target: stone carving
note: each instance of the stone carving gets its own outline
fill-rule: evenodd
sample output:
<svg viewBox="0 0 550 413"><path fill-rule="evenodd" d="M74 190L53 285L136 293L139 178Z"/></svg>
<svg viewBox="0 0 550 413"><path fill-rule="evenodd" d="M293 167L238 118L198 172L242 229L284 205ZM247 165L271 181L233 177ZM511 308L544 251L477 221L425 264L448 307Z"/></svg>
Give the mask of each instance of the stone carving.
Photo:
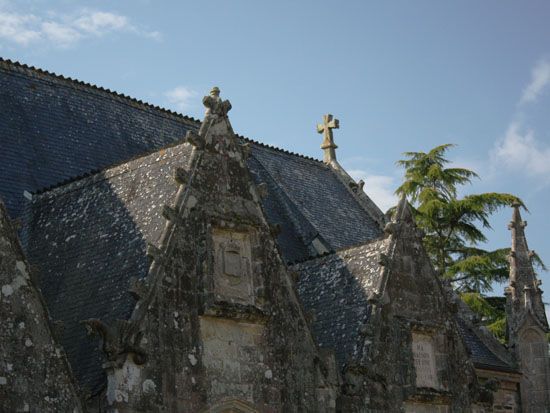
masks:
<svg viewBox="0 0 550 413"><path fill-rule="evenodd" d="M433 340L432 337L423 334L413 333L413 339L412 343L414 364L416 372L416 384L418 387L439 388L437 377L437 373Z"/></svg>
<svg viewBox="0 0 550 413"><path fill-rule="evenodd" d="M214 275L214 289L218 298L226 298L248 304L253 302L251 264L251 254L249 234L239 232L216 230L213 234L214 252L215 256Z"/></svg>
<svg viewBox="0 0 550 413"><path fill-rule="evenodd" d="M320 148L324 150L324 162L328 164L336 161L336 157L335 150L337 146L334 142L332 129L339 129L339 120L333 118L333 115L329 114L323 116L323 123L317 125L317 132L323 134L323 142Z"/></svg>
<svg viewBox="0 0 550 413"><path fill-rule="evenodd" d="M230 102L227 100L223 101L220 97L220 89L217 87L213 87L209 95L203 98L203 103L206 108L205 115L205 121L208 117L217 116L226 116L232 107Z"/></svg>
<svg viewBox="0 0 550 413"><path fill-rule="evenodd" d="M227 100L222 100L220 96L220 89L217 87L213 87L209 95L203 98L203 104L206 109L204 118L198 134L203 138L207 138L208 132L222 135L226 133L233 134L233 133L229 124L227 114L231 108L231 103ZM220 125L222 125L226 123L226 126L220 129ZM217 129L214 125L218 125ZM207 145L210 143L206 141Z"/></svg>
<svg viewBox="0 0 550 413"><path fill-rule="evenodd" d="M81 322L88 330L88 334L98 334L101 338L101 348L109 362L114 362L119 368L123 365L127 354L132 353L134 356L134 362L139 365L145 363L146 359L146 355L144 351L138 347L141 337L141 333L135 333L133 323L125 320L116 320L114 324L110 326L97 319L89 319Z"/></svg>

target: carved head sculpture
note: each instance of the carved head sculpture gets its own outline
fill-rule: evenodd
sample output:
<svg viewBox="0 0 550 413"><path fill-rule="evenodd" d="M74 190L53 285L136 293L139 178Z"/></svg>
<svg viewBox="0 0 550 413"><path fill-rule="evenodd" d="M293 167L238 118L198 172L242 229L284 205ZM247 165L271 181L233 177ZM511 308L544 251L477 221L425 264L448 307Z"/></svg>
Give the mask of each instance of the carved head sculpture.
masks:
<svg viewBox="0 0 550 413"><path fill-rule="evenodd" d="M220 89L216 86L214 86L210 92L211 97L212 96L219 97L220 93Z"/></svg>

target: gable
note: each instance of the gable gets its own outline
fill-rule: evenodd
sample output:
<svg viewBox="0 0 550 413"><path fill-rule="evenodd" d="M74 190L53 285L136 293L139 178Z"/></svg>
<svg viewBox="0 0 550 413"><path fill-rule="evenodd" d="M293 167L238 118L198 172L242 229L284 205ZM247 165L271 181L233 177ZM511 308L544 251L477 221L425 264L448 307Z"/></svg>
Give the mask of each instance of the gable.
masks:
<svg viewBox="0 0 550 413"><path fill-rule="evenodd" d="M62 341L79 383L94 393L103 384L103 374L97 341L86 336L86 330L80 321L95 318L109 322L119 319L127 319L136 302L129 293L132 278L141 279L147 274L149 263L146 253L148 242L156 246L166 223L161 214L163 204L171 202L178 190L173 178L173 172L176 167L186 167L191 149L186 144L176 146L35 197L30 207L30 220L27 224L27 254L32 265L36 266L41 289L47 303L52 319L63 322L64 328Z"/></svg>

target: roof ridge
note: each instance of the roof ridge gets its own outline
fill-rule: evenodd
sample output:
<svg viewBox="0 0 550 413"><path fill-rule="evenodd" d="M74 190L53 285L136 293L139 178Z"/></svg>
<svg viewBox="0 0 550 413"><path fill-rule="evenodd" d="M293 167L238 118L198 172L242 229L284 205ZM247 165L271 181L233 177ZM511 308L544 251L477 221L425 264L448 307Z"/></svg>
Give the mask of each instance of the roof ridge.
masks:
<svg viewBox="0 0 550 413"><path fill-rule="evenodd" d="M322 166L326 166L323 161L314 157L290 151L286 149L278 147L264 143L258 141L239 134L234 134L239 138L244 140L248 142L262 147L286 154L294 156L310 161L312 161Z"/></svg>
<svg viewBox="0 0 550 413"><path fill-rule="evenodd" d="M45 75L64 82L68 85L83 87L89 91L99 92L111 97L125 100L131 103L139 105L147 109L152 109L171 116L193 123L200 123L201 121L190 116L167 109L124 94L107 88L62 75L16 61L0 57L0 66L5 65L16 69L21 72L26 71L34 72L37 74Z"/></svg>

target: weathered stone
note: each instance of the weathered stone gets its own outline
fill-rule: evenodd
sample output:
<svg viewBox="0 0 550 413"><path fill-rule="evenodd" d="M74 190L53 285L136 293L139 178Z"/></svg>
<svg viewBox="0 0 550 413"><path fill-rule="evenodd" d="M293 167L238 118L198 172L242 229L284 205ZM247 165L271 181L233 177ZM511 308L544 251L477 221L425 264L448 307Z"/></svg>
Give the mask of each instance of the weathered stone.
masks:
<svg viewBox="0 0 550 413"><path fill-rule="evenodd" d="M73 378L63 351L55 339L49 327L48 314L33 279L4 205L0 201L0 283L1 287L0 302L0 318L2 324L0 334L0 412L81 412L82 408Z"/></svg>
<svg viewBox="0 0 550 413"><path fill-rule="evenodd" d="M28 312L6 327L7 342L19 344L15 352L35 355L47 337L62 336L82 388L78 391L91 412L151 412L408 411L518 411L520 390L527 409L537 410L546 401L545 319L541 318L540 281L530 276L528 262L532 255L521 238L526 224L518 215L511 224L516 246L510 255L511 279L507 290L512 347L518 366L504 348L435 276L422 246L422 232L416 227L405 201L401 202L391 223L363 191L363 182L353 180L337 162L332 131L340 125L328 115L319 127L327 165L234 135L228 116L232 104L221 99L217 87L204 100L207 111L202 123L98 89L0 60L5 88L13 77L18 86L7 91L19 103L9 112L7 143L18 141L14 169L31 177L9 202L20 212L22 198L30 207L21 223L21 235L54 315L63 320L64 330ZM45 164L38 179L27 154L48 158L49 149L61 145L40 122L44 114L61 129L76 127L73 134L63 135L64 160L54 174ZM85 153L86 167L103 169L100 173L39 194L31 181L56 185L61 177L74 179L80 158L72 147L84 138L97 154ZM0 393L19 379L14 396L26 397L32 377L10 374L16 365L0 363ZM70 393L71 385L60 380L57 387L47 380L37 384L38 393L53 388L36 411L65 410L51 395L60 388ZM26 286L16 277L0 287L0 303L16 303ZM79 319L99 335L106 381L101 374L101 362ZM29 364L34 371L57 370L45 351ZM23 258L16 258L15 274L31 271ZM20 113L30 112L37 121L30 130ZM99 151L97 142L106 145L105 135L116 144L108 151ZM25 143L41 138L45 144L30 151ZM69 108L69 118L56 111L58 107ZM304 261L288 269L283 261ZM20 88L20 81L29 82L33 88ZM52 97L64 104L49 107ZM87 128L89 118L101 127ZM22 404L21 409L33 410L35 405ZM40 84L38 95L27 92ZM150 155L124 162L147 151ZM186 143L174 145L186 133ZM87 108L75 107L73 97ZM302 313L301 304L309 311L307 319ZM116 120L101 113L117 113ZM104 165L122 163L104 170Z"/></svg>
<svg viewBox="0 0 550 413"><path fill-rule="evenodd" d="M323 123L317 125L317 132L323 135L323 141L321 147L324 152L324 161L327 165L336 162L336 154L335 150L337 146L334 142L333 134L332 129L339 129L339 120L334 118L331 114L323 115Z"/></svg>
<svg viewBox="0 0 550 413"><path fill-rule="evenodd" d="M528 247L524 229L528 224L520 218L520 205L514 205L512 220L509 225L512 236L512 245L510 257L510 283L506 290L507 302L507 324L510 347L523 374L521 382L521 400L523 411L532 412L550 410L550 361L546 333L550 332L538 280L531 264L532 253Z"/></svg>

